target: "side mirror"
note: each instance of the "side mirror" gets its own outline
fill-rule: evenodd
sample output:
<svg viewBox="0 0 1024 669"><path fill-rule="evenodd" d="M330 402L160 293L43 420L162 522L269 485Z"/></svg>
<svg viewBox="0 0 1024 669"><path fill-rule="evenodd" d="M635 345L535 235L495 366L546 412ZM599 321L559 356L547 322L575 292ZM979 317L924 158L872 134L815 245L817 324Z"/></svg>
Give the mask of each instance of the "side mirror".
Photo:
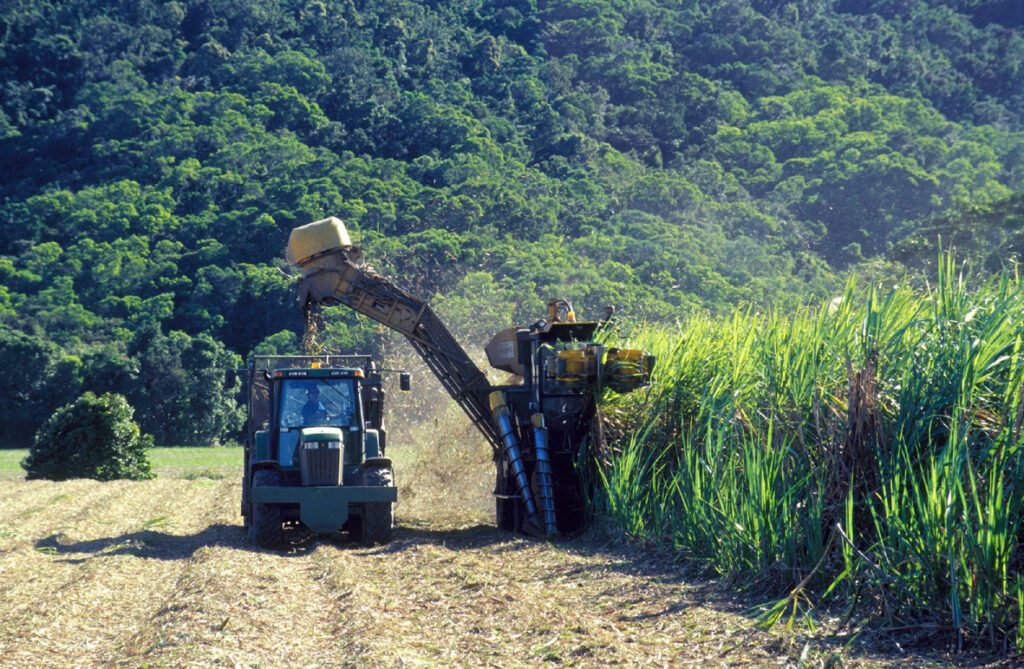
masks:
<svg viewBox="0 0 1024 669"><path fill-rule="evenodd" d="M409 391L411 387L411 381L410 374L402 372L404 373L400 373L399 380L399 384L400 390L405 391Z"/></svg>

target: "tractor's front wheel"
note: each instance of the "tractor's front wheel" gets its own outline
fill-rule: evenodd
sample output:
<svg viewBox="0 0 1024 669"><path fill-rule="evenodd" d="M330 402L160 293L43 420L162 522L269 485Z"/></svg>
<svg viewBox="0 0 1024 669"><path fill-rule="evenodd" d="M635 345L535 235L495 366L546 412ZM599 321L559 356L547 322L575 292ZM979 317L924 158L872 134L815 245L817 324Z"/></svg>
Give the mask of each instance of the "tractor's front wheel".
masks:
<svg viewBox="0 0 1024 669"><path fill-rule="evenodd" d="M259 546L270 548L279 546L284 543L284 534L280 506L275 504L265 504L253 502L251 506L252 511L248 526L248 537L251 542ZM273 470L261 470L254 473L252 483L254 487L277 487L281 484L278 472Z"/></svg>
<svg viewBox="0 0 1024 669"><path fill-rule="evenodd" d="M385 544L391 542L394 519L393 514L393 504L388 502L365 503L362 521L361 541L364 545ZM375 467L367 469L364 473L364 485L378 487L394 487L392 470L388 467Z"/></svg>

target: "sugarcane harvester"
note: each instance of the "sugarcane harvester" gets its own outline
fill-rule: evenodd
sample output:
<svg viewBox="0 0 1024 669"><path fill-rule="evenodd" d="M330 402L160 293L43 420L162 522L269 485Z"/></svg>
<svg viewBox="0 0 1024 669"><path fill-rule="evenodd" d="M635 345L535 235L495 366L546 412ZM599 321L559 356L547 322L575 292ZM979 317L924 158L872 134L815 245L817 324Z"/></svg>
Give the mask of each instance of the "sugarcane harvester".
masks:
<svg viewBox="0 0 1024 669"><path fill-rule="evenodd" d="M570 302L552 299L547 317L527 327L512 327L499 332L485 348L491 367L516 374L523 381L508 385L492 385L436 315L427 301L411 295L366 264L362 250L353 244L341 220L330 218L293 229L285 257L303 271L298 283L298 300L306 314L322 305L342 304L403 334L428 367L494 449L496 468L496 518L500 528L545 537L577 531L588 519L576 460L590 431L602 387L625 393L648 384L655 359L641 351L613 348L594 341L594 335L612 313L609 307L600 321L577 322Z"/></svg>

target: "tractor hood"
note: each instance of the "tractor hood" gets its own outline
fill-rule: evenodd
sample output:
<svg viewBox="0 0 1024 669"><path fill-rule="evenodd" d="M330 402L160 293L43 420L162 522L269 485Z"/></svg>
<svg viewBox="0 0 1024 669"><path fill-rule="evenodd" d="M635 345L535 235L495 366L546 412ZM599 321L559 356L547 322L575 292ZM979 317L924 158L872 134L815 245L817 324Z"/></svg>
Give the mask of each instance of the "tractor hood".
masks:
<svg viewBox="0 0 1024 669"><path fill-rule="evenodd" d="M343 442L344 438L342 431L336 427L307 427L300 430L300 443L325 442Z"/></svg>

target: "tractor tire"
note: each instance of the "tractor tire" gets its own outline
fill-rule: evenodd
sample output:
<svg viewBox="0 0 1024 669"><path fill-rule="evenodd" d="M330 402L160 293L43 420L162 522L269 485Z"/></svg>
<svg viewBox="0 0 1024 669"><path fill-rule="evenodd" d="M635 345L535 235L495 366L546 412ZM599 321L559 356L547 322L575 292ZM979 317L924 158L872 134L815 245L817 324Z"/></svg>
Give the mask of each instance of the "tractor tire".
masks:
<svg viewBox="0 0 1024 669"><path fill-rule="evenodd" d="M243 491L241 503L241 514L243 518L243 528L247 535L251 523L252 505L248 498L248 492L249 494L247 477L243 476L242 484L243 488Z"/></svg>
<svg viewBox="0 0 1024 669"><path fill-rule="evenodd" d="M502 468L499 464L496 479L496 524L499 529L511 532L518 532L521 521L518 505L518 500L506 498L515 490L514 485L507 476L503 475Z"/></svg>
<svg viewBox="0 0 1024 669"><path fill-rule="evenodd" d="M251 503L252 510L248 528L248 537L251 542L261 547L272 548L282 545L285 540L280 506L275 504L269 504ZM255 472L253 478L253 487L276 487L280 485L280 478L278 472L271 470L262 470Z"/></svg>
<svg viewBox="0 0 1024 669"><path fill-rule="evenodd" d="M393 512L393 503L389 502L365 503L360 536L361 543L367 546L378 544L388 544L391 540L394 521ZM392 471L389 467L375 467L367 469L364 473L364 485L378 487L394 487Z"/></svg>
<svg viewBox="0 0 1024 669"><path fill-rule="evenodd" d="M554 501L556 512L558 531L565 535L570 535L581 531L587 524L589 517L585 501L580 477L575 468L574 457L567 455L560 455L553 458L552 463L552 475L555 494Z"/></svg>

